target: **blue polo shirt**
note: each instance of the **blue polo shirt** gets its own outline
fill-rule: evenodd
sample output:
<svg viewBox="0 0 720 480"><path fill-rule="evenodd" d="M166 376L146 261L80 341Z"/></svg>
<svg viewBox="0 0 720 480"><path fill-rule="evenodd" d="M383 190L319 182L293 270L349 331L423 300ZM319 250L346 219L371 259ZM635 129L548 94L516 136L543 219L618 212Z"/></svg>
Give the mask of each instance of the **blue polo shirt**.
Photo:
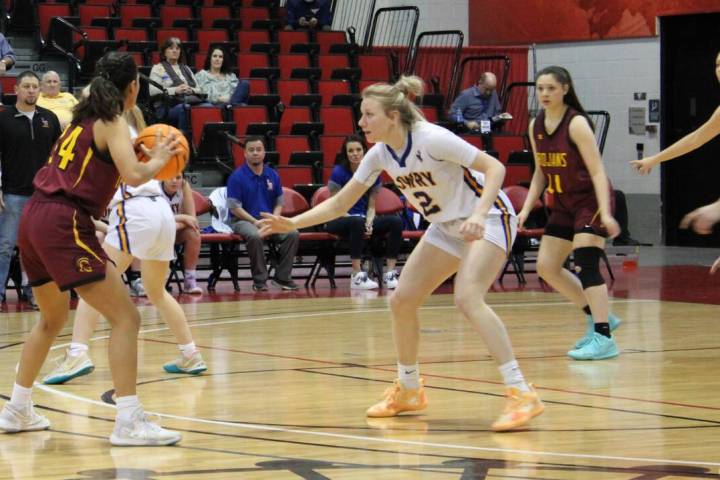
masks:
<svg viewBox="0 0 720 480"><path fill-rule="evenodd" d="M474 121L489 120L494 116L501 113L501 107L498 96L497 91L493 90L489 96L483 97L477 87L473 86L461 92L452 105L449 112L452 119L456 111L460 110L465 121Z"/></svg>
<svg viewBox="0 0 720 480"><path fill-rule="evenodd" d="M342 188L353 176L353 173L341 165L336 165L332 172L328 183L333 184L338 189ZM366 216L368 204L369 193L380 187L380 177L378 177L375 183L351 208L348 213L350 215L355 215Z"/></svg>
<svg viewBox="0 0 720 480"><path fill-rule="evenodd" d="M279 197L283 195L280 178L276 171L267 166L263 166L263 172L259 175L255 174L245 162L242 166L235 170L228 180L227 189L227 195L228 199L232 198L239 202L244 210L254 217L260 219L260 212L265 212L272 213Z"/></svg>

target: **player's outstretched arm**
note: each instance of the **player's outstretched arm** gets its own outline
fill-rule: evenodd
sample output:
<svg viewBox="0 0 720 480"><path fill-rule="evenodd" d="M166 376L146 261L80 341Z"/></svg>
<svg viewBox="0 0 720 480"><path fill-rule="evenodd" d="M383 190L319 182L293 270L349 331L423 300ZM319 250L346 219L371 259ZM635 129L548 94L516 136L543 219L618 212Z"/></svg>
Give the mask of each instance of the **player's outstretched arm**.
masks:
<svg viewBox="0 0 720 480"><path fill-rule="evenodd" d="M707 121L700 127L657 154L638 160L630 161L631 165L641 174L647 174L651 171L653 167L664 161L670 160L683 155L696 149L708 142L720 133L720 106Z"/></svg>
<svg viewBox="0 0 720 480"><path fill-rule="evenodd" d="M261 235L267 235L277 233L286 233L295 230L328 222L345 214L359 199L369 187L352 178L338 193L306 212L291 218L265 213L261 214L263 218L258 223Z"/></svg>

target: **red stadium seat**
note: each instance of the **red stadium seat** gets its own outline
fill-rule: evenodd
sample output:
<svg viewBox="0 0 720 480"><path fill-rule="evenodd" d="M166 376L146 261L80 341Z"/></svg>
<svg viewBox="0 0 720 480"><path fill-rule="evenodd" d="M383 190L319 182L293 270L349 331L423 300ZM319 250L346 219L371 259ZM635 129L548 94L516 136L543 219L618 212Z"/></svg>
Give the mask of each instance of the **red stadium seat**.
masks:
<svg viewBox="0 0 720 480"><path fill-rule="evenodd" d="M304 152L310 150L307 137L298 135L279 135L274 138L275 144L275 149L279 155L279 165L288 165L290 156L294 152Z"/></svg>
<svg viewBox="0 0 720 480"><path fill-rule="evenodd" d="M349 68L349 62L346 55L320 55L318 58L318 65L322 72L321 78L324 80L328 80L332 78L332 73L337 69Z"/></svg>
<svg viewBox="0 0 720 480"><path fill-rule="evenodd" d="M232 117L237 126L236 133L237 131L237 136L245 136L246 134L247 125L254 123L263 123L268 121L267 111L265 107L259 106L234 106L232 109Z"/></svg>
<svg viewBox="0 0 720 480"><path fill-rule="evenodd" d="M322 80L318 82L318 92L321 96L323 105L327 106L332 105L333 99L336 95L350 95L350 82L339 80Z"/></svg>
<svg viewBox="0 0 720 480"><path fill-rule="evenodd" d="M190 108L190 120L193 145L197 148L200 143L203 127L207 123L218 123L223 122L222 111L220 107L214 106L194 106Z"/></svg>
<svg viewBox="0 0 720 480"><path fill-rule="evenodd" d="M355 132L355 124L352 110L347 107L329 107L323 106L320 110L320 119L325 125L324 133L330 135L348 135Z"/></svg>
<svg viewBox="0 0 720 480"><path fill-rule="evenodd" d="M358 65L362 72L361 79L366 80L384 81L387 82L390 77L390 72L389 57L384 55L374 55L364 54L358 56Z"/></svg>

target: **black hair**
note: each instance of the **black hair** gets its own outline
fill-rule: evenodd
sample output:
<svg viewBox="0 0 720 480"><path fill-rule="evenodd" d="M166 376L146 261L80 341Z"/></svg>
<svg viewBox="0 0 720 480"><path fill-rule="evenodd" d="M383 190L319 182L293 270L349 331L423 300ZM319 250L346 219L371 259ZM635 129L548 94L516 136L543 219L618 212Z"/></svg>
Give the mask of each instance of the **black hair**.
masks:
<svg viewBox="0 0 720 480"><path fill-rule="evenodd" d="M221 51L223 55L223 61L220 68L220 72L224 74L230 74L229 56L225 50L219 46L215 46L209 50L205 60L204 69L210 73L212 56L215 50Z"/></svg>
<svg viewBox="0 0 720 480"><path fill-rule="evenodd" d="M19 74L16 78L16 85L20 84L24 78L31 77L37 79L40 83L40 79L36 73L32 71L26 70Z"/></svg>
<svg viewBox="0 0 720 480"><path fill-rule="evenodd" d="M177 45L180 50L180 55L178 59L178 64L186 64L185 52L182 46L182 40L177 37L167 37L159 49L160 58L161 62L163 61L167 61L165 54L166 49L173 45Z"/></svg>
<svg viewBox="0 0 720 480"><path fill-rule="evenodd" d="M340 165L344 168L349 172L351 172L350 162L347 155L347 146L349 143L356 142L362 146L364 155L367 152L368 148L364 138L355 134L353 134L346 137L342 144L341 149L338 153L336 157L336 164Z"/></svg>
<svg viewBox="0 0 720 480"><path fill-rule="evenodd" d="M549 66L539 71L536 75L536 82L539 77L543 75L552 75L560 84L568 86L568 90L563 99L564 103L568 105L585 117L593 130L594 130L594 124L580 102L575 91L573 82L569 71L562 67L558 66Z"/></svg>
<svg viewBox="0 0 720 480"><path fill-rule="evenodd" d="M88 95L83 97L73 110L73 122L77 123L88 118L97 117L105 121L112 121L124 111L125 93L130 83L137 80L138 71L134 59L129 53L117 52L107 52L97 63L95 75L89 86Z"/></svg>
<svg viewBox="0 0 720 480"><path fill-rule="evenodd" d="M261 142L264 148L266 148L266 145L264 136L258 135L250 135L245 138L244 144L244 148L247 148L247 145L252 142L257 142L257 141Z"/></svg>

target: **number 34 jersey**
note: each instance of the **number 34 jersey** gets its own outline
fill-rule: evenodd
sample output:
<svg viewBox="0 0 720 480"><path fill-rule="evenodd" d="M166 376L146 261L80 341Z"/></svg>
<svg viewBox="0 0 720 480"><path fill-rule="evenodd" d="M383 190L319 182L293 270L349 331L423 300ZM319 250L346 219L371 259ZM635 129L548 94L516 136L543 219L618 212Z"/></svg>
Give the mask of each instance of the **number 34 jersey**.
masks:
<svg viewBox="0 0 720 480"><path fill-rule="evenodd" d="M67 127L53 147L47 164L38 171L33 183L36 190L47 196L62 195L96 218L104 216L107 206L119 184L119 173L109 154L98 152L93 139L93 126L97 118L88 118L77 124L71 124Z"/></svg>
<svg viewBox="0 0 720 480"><path fill-rule="evenodd" d="M470 169L478 153L478 149L442 127L423 121L415 123L407 138L404 152L395 152L387 144L377 143L368 151L354 175L354 179L370 187L383 170L387 172L411 204L430 222L439 223L468 218L474 211L476 204L484 189L484 174ZM489 213L491 215L515 215L510 201L501 190Z"/></svg>

